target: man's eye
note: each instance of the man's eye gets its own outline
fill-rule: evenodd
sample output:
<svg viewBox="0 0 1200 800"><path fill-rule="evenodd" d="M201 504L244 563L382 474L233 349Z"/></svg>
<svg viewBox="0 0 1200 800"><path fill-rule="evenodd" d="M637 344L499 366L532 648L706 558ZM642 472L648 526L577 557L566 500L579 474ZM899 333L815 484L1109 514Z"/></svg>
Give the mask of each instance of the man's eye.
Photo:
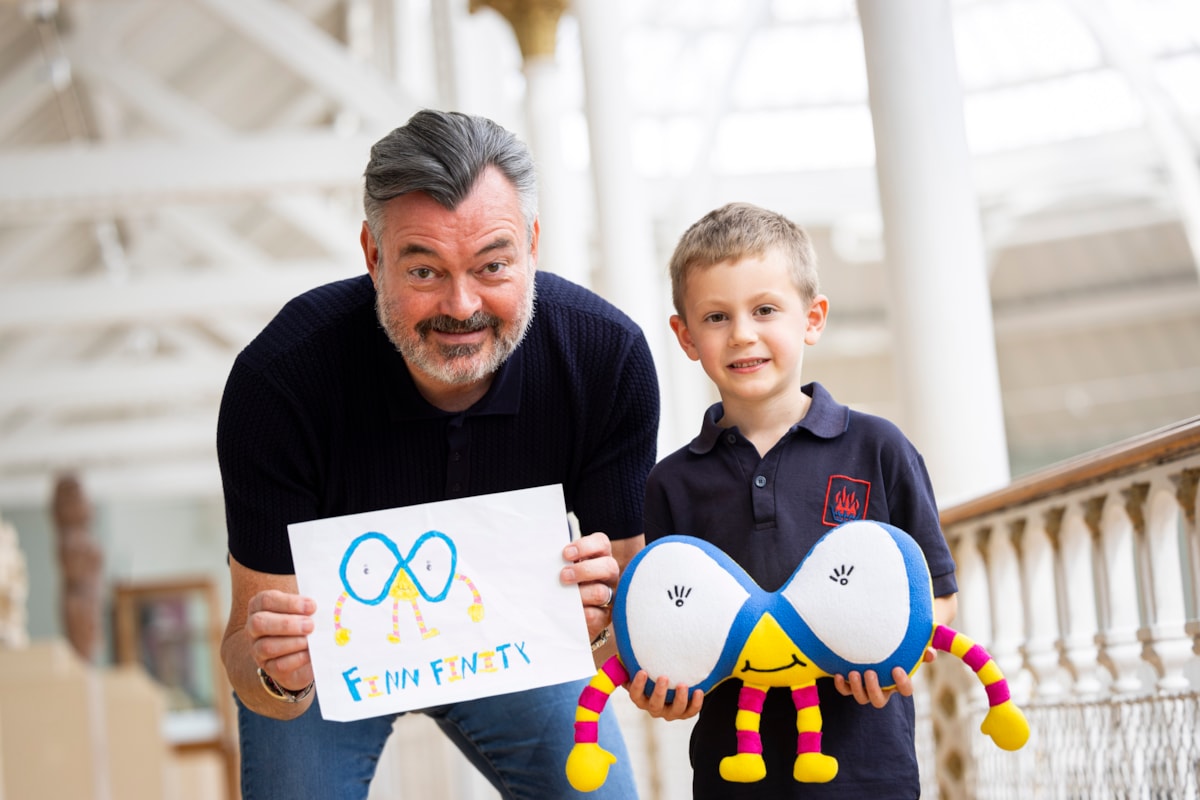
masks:
<svg viewBox="0 0 1200 800"><path fill-rule="evenodd" d="M426 267L417 267L409 270L410 276L419 280L427 280L433 276L433 271Z"/></svg>
<svg viewBox="0 0 1200 800"><path fill-rule="evenodd" d="M504 271L505 265L501 262L492 262L483 267L482 272L488 275L494 275Z"/></svg>

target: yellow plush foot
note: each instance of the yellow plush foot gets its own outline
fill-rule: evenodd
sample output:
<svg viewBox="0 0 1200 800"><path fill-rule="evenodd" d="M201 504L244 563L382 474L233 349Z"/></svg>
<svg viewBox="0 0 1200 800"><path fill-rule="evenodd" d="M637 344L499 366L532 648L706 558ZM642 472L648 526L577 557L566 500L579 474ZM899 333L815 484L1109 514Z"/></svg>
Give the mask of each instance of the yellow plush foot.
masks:
<svg viewBox="0 0 1200 800"><path fill-rule="evenodd" d="M730 782L749 783L762 780L766 774L766 769L764 760L760 754L748 753L741 753L736 755L723 758L719 766L719 773L723 779Z"/></svg>
<svg viewBox="0 0 1200 800"><path fill-rule="evenodd" d="M335 641L337 645L342 646L346 645L350 639L350 630L343 628L336 630L335 637Z"/></svg>
<svg viewBox="0 0 1200 800"><path fill-rule="evenodd" d="M472 604L468 609L468 613L471 620L477 623L482 621L484 617L484 608L482 604Z"/></svg>
<svg viewBox="0 0 1200 800"><path fill-rule="evenodd" d="M838 762L834 757L820 753L802 753L797 756L794 766L793 776L796 781L807 783L825 783L831 781L836 775L838 771Z"/></svg>
<svg viewBox="0 0 1200 800"><path fill-rule="evenodd" d="M423 633L422 636L423 639L428 639L439 635L440 631L437 629L430 629Z"/></svg>
<svg viewBox="0 0 1200 800"><path fill-rule="evenodd" d="M399 636L394 634L389 634L387 637L388 642L393 644L397 644L401 641Z"/></svg>
<svg viewBox="0 0 1200 800"><path fill-rule="evenodd" d="M566 765L566 774L572 787L581 792L591 792L601 787L606 780L610 765L616 762L616 757L595 743L575 744L568 757Z"/></svg>
<svg viewBox="0 0 1200 800"><path fill-rule="evenodd" d="M992 738L996 745L1005 750L1014 751L1021 748L1028 740L1030 733L1028 721L1012 700L1007 700L990 709L981 725L981 731Z"/></svg>

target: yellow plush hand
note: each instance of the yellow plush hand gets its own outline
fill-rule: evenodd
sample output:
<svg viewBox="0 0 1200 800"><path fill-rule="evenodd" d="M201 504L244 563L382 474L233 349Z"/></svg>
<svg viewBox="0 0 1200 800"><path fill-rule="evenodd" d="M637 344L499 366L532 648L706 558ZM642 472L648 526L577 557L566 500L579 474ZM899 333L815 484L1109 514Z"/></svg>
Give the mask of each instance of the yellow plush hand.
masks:
<svg viewBox="0 0 1200 800"><path fill-rule="evenodd" d="M581 792L591 792L601 787L606 780L610 765L616 762L616 757L595 743L581 743L573 746L566 763L566 774L572 787Z"/></svg>
<svg viewBox="0 0 1200 800"><path fill-rule="evenodd" d="M484 606L479 603L474 603L468 607L468 612L469 616L472 621L478 623L484 618Z"/></svg>
<svg viewBox="0 0 1200 800"><path fill-rule="evenodd" d="M1030 733L1030 727L1024 715L1011 699L990 708L981 726L981 731L992 738L995 744L1004 750L1013 751L1021 748L1028 740Z"/></svg>
<svg viewBox="0 0 1200 800"><path fill-rule="evenodd" d="M339 628L335 634L335 641L337 645L342 646L346 645L350 638L350 631L345 628Z"/></svg>

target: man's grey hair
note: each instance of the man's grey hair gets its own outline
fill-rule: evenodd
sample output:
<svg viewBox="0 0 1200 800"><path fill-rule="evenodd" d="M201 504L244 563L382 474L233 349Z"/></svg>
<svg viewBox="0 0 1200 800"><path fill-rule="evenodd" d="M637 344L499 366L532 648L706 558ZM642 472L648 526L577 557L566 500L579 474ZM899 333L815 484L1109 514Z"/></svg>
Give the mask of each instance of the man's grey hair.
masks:
<svg viewBox="0 0 1200 800"><path fill-rule="evenodd" d="M537 213L537 188L536 167L527 145L509 131L489 119L479 116L425 109L414 114L406 124L391 131L371 148L370 159L365 171L364 206L368 229L378 243L382 233L384 209L389 199L422 190L451 212L468 196L483 172L489 167L496 167L516 188L529 239Z"/></svg>

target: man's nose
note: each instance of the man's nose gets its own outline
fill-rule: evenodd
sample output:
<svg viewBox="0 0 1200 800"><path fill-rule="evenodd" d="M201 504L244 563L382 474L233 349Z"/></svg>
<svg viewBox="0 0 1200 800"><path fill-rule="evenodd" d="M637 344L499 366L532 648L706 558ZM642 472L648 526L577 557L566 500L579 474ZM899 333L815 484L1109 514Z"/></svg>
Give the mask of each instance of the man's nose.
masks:
<svg viewBox="0 0 1200 800"><path fill-rule="evenodd" d="M481 308L482 302L478 291L471 284L469 280L461 279L456 279L449 282L441 304L441 312L456 319L465 320Z"/></svg>

